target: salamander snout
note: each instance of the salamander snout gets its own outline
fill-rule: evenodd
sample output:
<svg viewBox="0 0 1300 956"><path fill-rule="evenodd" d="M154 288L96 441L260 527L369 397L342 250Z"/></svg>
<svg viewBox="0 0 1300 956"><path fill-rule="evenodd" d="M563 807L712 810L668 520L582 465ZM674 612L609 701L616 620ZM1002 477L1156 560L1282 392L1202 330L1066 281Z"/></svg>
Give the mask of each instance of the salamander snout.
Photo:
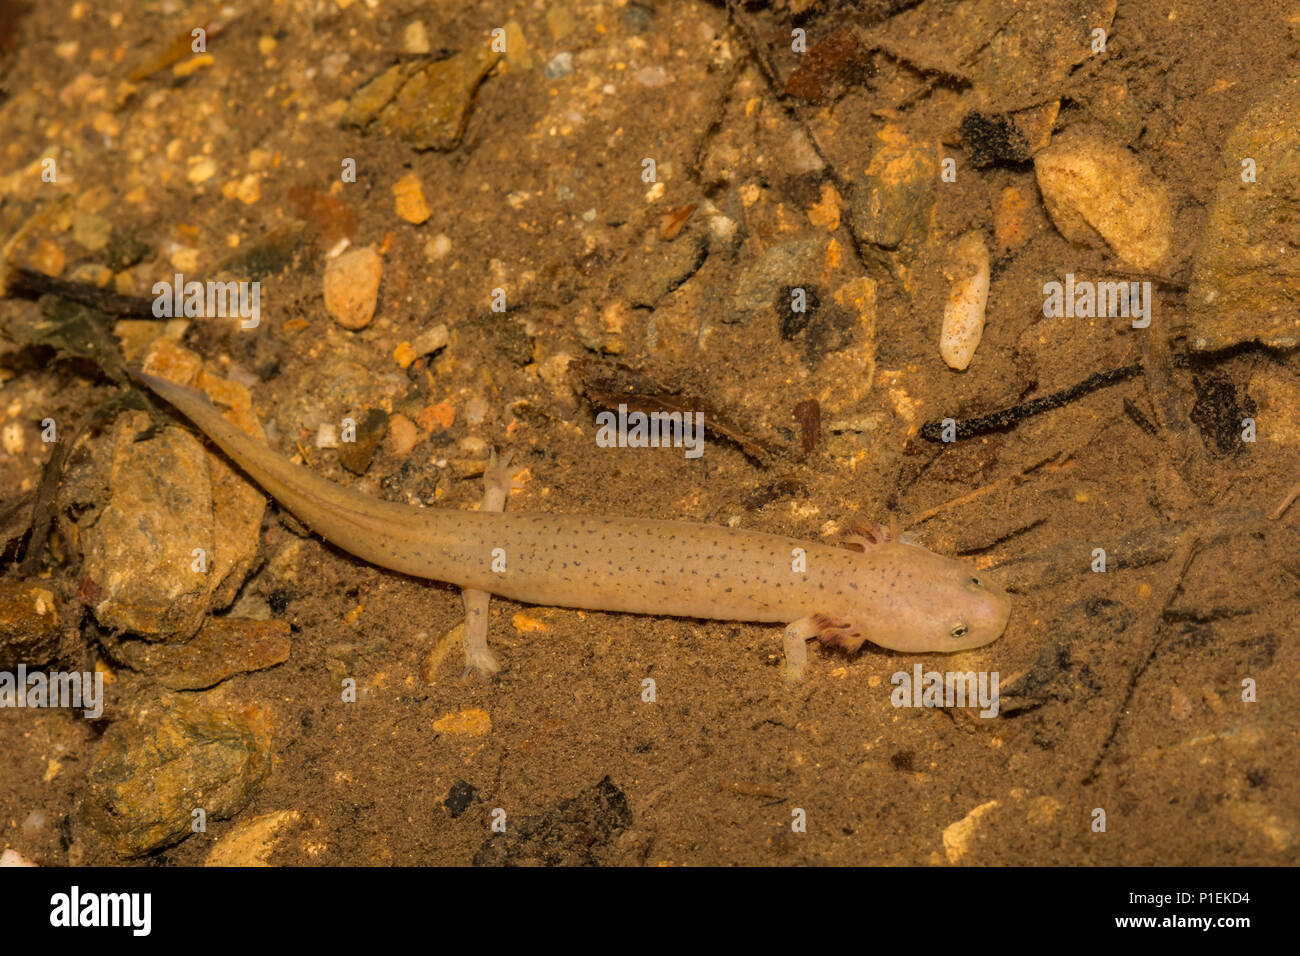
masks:
<svg viewBox="0 0 1300 956"><path fill-rule="evenodd" d="M950 583L942 589L944 593L941 605L948 609L948 619L940 622L947 625L945 637L936 641L938 646L930 646L928 650L953 651L981 647L997 639L1004 631L1010 618L1011 602L1006 592L994 583L976 573L964 573L959 581Z"/></svg>

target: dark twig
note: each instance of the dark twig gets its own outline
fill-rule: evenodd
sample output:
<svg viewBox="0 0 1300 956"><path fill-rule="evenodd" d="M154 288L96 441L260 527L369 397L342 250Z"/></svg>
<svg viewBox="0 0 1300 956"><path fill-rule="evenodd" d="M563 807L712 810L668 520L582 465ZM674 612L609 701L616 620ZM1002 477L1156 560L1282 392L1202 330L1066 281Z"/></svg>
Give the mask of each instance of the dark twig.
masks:
<svg viewBox="0 0 1300 956"><path fill-rule="evenodd" d="M1136 363L1112 370L1095 373L1082 381L1057 392L987 414L955 421L953 433L956 438L964 438L979 434L1007 429L1028 418L1046 411L1062 407L1075 399L1134 377L1142 372L1142 364ZM923 424L920 433L923 438L936 442L944 441L944 420L935 420Z"/></svg>
<svg viewBox="0 0 1300 956"><path fill-rule="evenodd" d="M1173 354L1169 346L1163 313L1157 309L1147 334L1142 337L1142 363L1146 389L1155 417L1155 421L1174 468L1189 490L1195 493L1204 492L1204 451L1195 430L1174 372Z"/></svg>
<svg viewBox="0 0 1300 956"><path fill-rule="evenodd" d="M9 281L9 295L19 294L36 298L48 294L112 315L145 318L154 318L151 299L121 294L86 283L75 282L49 276L34 270L14 269Z"/></svg>
<svg viewBox="0 0 1300 956"><path fill-rule="evenodd" d="M1156 428L1138 406L1130 398L1124 398L1122 405L1126 413L1133 422L1141 429L1149 435L1155 437L1158 433Z"/></svg>

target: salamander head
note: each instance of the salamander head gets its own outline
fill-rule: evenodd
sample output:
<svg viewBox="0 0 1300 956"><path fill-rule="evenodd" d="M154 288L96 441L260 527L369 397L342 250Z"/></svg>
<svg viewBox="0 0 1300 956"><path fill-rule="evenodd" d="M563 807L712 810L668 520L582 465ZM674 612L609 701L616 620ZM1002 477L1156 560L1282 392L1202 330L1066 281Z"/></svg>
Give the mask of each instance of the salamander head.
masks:
<svg viewBox="0 0 1300 956"><path fill-rule="evenodd" d="M949 568L929 582L929 597L932 603L928 609L914 612L907 625L882 638L885 646L909 652L952 652L981 647L998 639L1006 629L1011 611L1010 597L1004 590L964 563L940 558Z"/></svg>
<svg viewBox="0 0 1300 956"><path fill-rule="evenodd" d="M881 647L909 653L955 652L984 646L1000 638L1008 623L1012 606L1009 595L966 562L943 557L918 546L892 541L872 546L857 578L854 605L837 614L833 611L814 617L822 643L853 651L867 640Z"/></svg>

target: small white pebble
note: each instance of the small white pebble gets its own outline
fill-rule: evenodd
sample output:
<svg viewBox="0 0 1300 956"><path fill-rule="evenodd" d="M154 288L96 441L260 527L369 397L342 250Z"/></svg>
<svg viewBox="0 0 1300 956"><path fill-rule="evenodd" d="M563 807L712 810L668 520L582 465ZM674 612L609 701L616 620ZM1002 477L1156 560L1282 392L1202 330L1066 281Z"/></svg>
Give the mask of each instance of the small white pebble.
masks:
<svg viewBox="0 0 1300 956"><path fill-rule="evenodd" d="M321 79L333 79L339 75L350 58L350 54L343 52L336 52L322 57L320 72Z"/></svg>
<svg viewBox="0 0 1300 956"><path fill-rule="evenodd" d="M666 70L661 66L655 66L641 68L635 72L634 77L640 85L651 88L662 87L670 82L670 78Z"/></svg>
<svg viewBox="0 0 1300 956"><path fill-rule="evenodd" d="M544 68L544 76L548 79L555 79L573 73L573 56L571 52L564 51L556 54L547 63Z"/></svg>
<svg viewBox="0 0 1300 956"><path fill-rule="evenodd" d="M330 422L322 422L317 429L315 444L318 449L333 449L338 447L338 441L336 429L334 424Z"/></svg>
<svg viewBox="0 0 1300 956"><path fill-rule="evenodd" d="M729 242L733 239L736 233L737 223L732 219L723 215L716 215L709 218L709 226L711 231L718 239Z"/></svg>
<svg viewBox="0 0 1300 956"><path fill-rule="evenodd" d="M217 163L209 157L191 157L186 179L193 184L200 184L212 178L217 173Z"/></svg>
<svg viewBox="0 0 1300 956"><path fill-rule="evenodd" d="M232 363L226 373L226 377L231 381L238 383L251 388L260 384L260 380L256 374L237 363Z"/></svg>
<svg viewBox="0 0 1300 956"><path fill-rule="evenodd" d="M464 413L465 423L471 426L476 426L481 424L486 418L489 408L487 402L480 397L475 396L466 403Z"/></svg>
<svg viewBox="0 0 1300 956"><path fill-rule="evenodd" d="M430 45L426 28L422 21L416 19L406 26L403 32L403 47L406 52L412 54L426 54L430 52Z"/></svg>
<svg viewBox="0 0 1300 956"><path fill-rule="evenodd" d="M449 237L444 234L439 234L429 239L425 247L425 254L428 259L435 260L444 258L451 250L452 246L452 242Z"/></svg>

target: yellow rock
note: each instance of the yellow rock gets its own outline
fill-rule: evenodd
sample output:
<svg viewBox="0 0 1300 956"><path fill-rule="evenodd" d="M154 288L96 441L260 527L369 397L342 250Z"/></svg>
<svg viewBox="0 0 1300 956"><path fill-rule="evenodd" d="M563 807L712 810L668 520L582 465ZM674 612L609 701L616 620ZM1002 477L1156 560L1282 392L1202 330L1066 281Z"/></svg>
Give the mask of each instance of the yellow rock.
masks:
<svg viewBox="0 0 1300 956"><path fill-rule="evenodd" d="M397 214L406 221L418 225L426 222L432 213L424 196L421 183L417 175L412 172L399 179L392 187L395 197Z"/></svg>
<svg viewBox="0 0 1300 956"><path fill-rule="evenodd" d="M511 20L506 23L504 28L505 38L505 57L509 66L522 70L532 69L533 61L528 48L528 44L520 25L516 20Z"/></svg>
<svg viewBox="0 0 1300 956"><path fill-rule="evenodd" d="M201 69L211 67L215 61L211 54L205 53L177 64L171 69L176 77L186 77Z"/></svg>
<svg viewBox="0 0 1300 956"><path fill-rule="evenodd" d="M417 352L408 341L402 341L395 349L393 355L394 359L401 368L406 369L419 357Z"/></svg>
<svg viewBox="0 0 1300 956"><path fill-rule="evenodd" d="M191 158L186 178L193 184L200 184L212 178L217 173L217 163L209 157L200 156Z"/></svg>
<svg viewBox="0 0 1300 956"><path fill-rule="evenodd" d="M430 44L426 28L422 21L416 20L408 24L403 31L403 48L405 52L418 55L428 54L430 50Z"/></svg>
<svg viewBox="0 0 1300 956"><path fill-rule="evenodd" d="M252 205L259 201L261 196L260 189L260 178L254 173L249 173L240 180L235 190L235 196L238 200L246 205Z"/></svg>
<svg viewBox="0 0 1300 956"><path fill-rule="evenodd" d="M434 729L439 732L455 735L480 737L489 734L491 730L491 722L489 714L484 710L476 708L448 714L434 722Z"/></svg>
<svg viewBox="0 0 1300 956"><path fill-rule="evenodd" d="M0 446L7 455L16 456L20 455L25 451L26 445L25 433L21 422L8 422L0 430Z"/></svg>
<svg viewBox="0 0 1300 956"><path fill-rule="evenodd" d="M31 263L37 270L50 277L58 277L63 273L66 263L65 254L59 246L49 239L42 239L36 245L31 258Z"/></svg>
<svg viewBox="0 0 1300 956"><path fill-rule="evenodd" d="M999 253L1018 250L1028 242L1032 235L1032 223L1029 218L1030 206L1028 201L1015 186L1008 186L1002 191L994 211L994 231L996 243Z"/></svg>
<svg viewBox="0 0 1300 956"><path fill-rule="evenodd" d="M211 850L205 860L204 865L210 867L269 867L269 858L283 830L287 827L299 821L301 814L296 809L263 814L241 825L220 840Z"/></svg>
<svg viewBox="0 0 1300 956"><path fill-rule="evenodd" d="M811 206L808 212L808 217L811 224L817 227L833 232L838 229L840 221L841 202L838 194L833 185L825 183L822 188L820 201Z"/></svg>
<svg viewBox="0 0 1300 956"><path fill-rule="evenodd" d="M971 810L964 818L950 825L943 831L942 840L947 858L950 863L958 863L969 851L971 841L977 828L980 818L999 805L999 801L993 800L980 805Z"/></svg>

